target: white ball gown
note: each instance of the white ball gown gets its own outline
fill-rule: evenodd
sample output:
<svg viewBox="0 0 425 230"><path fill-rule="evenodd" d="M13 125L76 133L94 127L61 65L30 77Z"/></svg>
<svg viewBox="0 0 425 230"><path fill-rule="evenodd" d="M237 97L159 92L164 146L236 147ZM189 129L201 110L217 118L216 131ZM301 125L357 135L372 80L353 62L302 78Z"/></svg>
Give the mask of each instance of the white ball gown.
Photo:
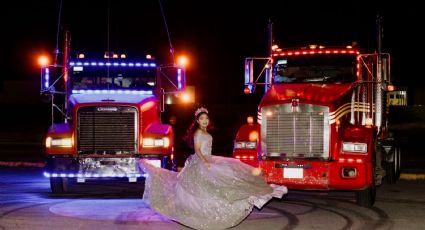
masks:
<svg viewBox="0 0 425 230"><path fill-rule="evenodd" d="M148 205L157 212L171 219L194 229L226 229L237 225L247 217L255 206L259 209L273 197L280 198L287 192L286 186L268 185L262 175L253 174L255 168L236 159L211 155L212 137L208 132L196 136L201 146L201 151L210 165L209 169L195 153L186 160L184 168L180 172L176 172L154 167L145 160L140 160L140 166L148 175L145 182L145 187L143 198Z"/></svg>

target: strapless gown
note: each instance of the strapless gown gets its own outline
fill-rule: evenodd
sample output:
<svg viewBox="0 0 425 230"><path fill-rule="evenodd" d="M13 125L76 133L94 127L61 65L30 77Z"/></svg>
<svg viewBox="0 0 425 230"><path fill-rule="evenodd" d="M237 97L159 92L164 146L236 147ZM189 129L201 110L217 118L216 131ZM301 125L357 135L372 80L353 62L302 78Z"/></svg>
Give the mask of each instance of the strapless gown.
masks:
<svg viewBox="0 0 425 230"><path fill-rule="evenodd" d="M206 138L201 143L201 151L210 163L210 168L207 168L200 158L195 154L191 155L186 161L182 170L177 172L155 167L144 160L140 160L140 166L148 175L145 181L145 187L143 198L148 205L158 213L189 227L196 229L225 229L237 225L250 214L254 206L260 209L273 197L280 198L287 192L286 186L268 185L262 175L254 173L255 168L236 159L211 155L212 138L210 134L202 134L197 138Z"/></svg>

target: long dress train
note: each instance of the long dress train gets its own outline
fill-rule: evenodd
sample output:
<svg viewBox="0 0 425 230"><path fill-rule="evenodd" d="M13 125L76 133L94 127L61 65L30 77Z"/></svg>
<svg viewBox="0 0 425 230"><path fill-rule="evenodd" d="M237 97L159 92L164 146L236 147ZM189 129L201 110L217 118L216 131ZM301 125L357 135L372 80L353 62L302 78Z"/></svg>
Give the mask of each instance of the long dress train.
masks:
<svg viewBox="0 0 425 230"><path fill-rule="evenodd" d="M210 163L210 168L207 168L200 158L195 154L191 155L186 161L183 169L179 173L155 167L144 160L140 160L140 166L148 175L145 182L145 188L143 199L157 212L184 225L197 229L224 229L232 227L238 224L249 215L255 205L259 209L274 197L281 198L287 191L287 187L267 184L262 176L253 174L254 167L250 166L235 159L211 155L212 136L207 134L201 134L199 138L205 138L201 147L205 157Z"/></svg>

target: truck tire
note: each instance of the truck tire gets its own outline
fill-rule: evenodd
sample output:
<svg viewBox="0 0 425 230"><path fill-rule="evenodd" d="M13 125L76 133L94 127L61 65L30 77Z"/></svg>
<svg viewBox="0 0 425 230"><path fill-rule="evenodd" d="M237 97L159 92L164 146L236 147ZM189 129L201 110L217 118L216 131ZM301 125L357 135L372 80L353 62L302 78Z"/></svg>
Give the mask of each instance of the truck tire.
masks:
<svg viewBox="0 0 425 230"><path fill-rule="evenodd" d="M397 181L400 177L401 171L401 148L400 146L396 146L395 149L395 153L397 161L396 167L396 171L395 176L396 174L396 179Z"/></svg>
<svg viewBox="0 0 425 230"><path fill-rule="evenodd" d="M373 206L375 202L376 194L376 187L374 186L370 186L365 189L356 191L356 203L360 206L369 208Z"/></svg>
<svg viewBox="0 0 425 230"><path fill-rule="evenodd" d="M67 191L67 180L66 178L54 177L55 178L50 178L50 185L52 193L58 194L63 193Z"/></svg>
<svg viewBox="0 0 425 230"><path fill-rule="evenodd" d="M394 146L392 156L391 155L392 161L390 162L386 162L385 166L386 174L384 181L389 184L394 184L399 179L400 173L400 163L401 165L400 149L398 146Z"/></svg>
<svg viewBox="0 0 425 230"><path fill-rule="evenodd" d="M395 183L397 179L396 178L396 172L395 167L396 169L395 155L393 155L394 159L394 161L392 162L386 162L385 165L385 169L386 173L384 179L384 181L388 184L393 184Z"/></svg>

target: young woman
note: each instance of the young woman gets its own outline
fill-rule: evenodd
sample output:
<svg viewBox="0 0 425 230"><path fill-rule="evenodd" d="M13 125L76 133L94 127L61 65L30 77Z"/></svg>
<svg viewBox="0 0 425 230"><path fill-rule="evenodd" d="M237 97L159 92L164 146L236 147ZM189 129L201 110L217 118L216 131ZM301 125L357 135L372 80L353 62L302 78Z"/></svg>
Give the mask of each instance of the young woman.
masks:
<svg viewBox="0 0 425 230"><path fill-rule="evenodd" d="M140 163L143 170L148 173L145 184L143 199L157 212L184 225L197 229L226 229L237 225L249 215L255 205L259 209L274 197L281 198L287 191L286 187L267 184L256 168L243 163L236 159L211 155L212 147L212 136L207 132L210 123L207 109L199 108L195 113L195 119L191 127L188 131L190 138L189 142L193 143L195 153L187 159L183 168L180 172L176 172L154 167L142 159Z"/></svg>

